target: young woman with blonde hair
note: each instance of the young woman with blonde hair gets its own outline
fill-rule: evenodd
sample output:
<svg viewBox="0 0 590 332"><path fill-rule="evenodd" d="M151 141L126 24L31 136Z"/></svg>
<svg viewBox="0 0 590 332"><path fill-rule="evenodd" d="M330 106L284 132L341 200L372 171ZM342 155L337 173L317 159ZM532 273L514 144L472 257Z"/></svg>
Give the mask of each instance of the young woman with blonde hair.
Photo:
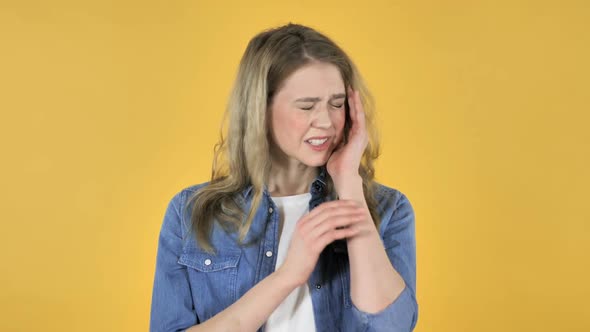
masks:
<svg viewBox="0 0 590 332"><path fill-rule="evenodd" d="M250 41L241 60L237 76L226 110L229 122L227 133L216 146L211 181L184 188L171 199L165 214L159 238L151 307L150 331L412 331L417 323L415 223L413 208L404 193L374 181L374 161L379 155L372 98L353 62L331 39L309 27L292 23L261 32Z"/></svg>

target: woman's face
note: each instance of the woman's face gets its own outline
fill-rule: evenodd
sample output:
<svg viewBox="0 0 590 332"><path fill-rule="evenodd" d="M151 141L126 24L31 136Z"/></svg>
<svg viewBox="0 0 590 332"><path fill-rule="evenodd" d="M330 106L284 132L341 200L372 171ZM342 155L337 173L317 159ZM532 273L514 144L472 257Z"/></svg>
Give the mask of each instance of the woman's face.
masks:
<svg viewBox="0 0 590 332"><path fill-rule="evenodd" d="M325 164L334 150L342 139L345 120L345 87L340 72L336 66L326 63L313 62L297 70L283 82L283 87L276 93L270 106L270 131L272 136L271 149L273 160L289 164L303 164L309 166L320 166Z"/></svg>

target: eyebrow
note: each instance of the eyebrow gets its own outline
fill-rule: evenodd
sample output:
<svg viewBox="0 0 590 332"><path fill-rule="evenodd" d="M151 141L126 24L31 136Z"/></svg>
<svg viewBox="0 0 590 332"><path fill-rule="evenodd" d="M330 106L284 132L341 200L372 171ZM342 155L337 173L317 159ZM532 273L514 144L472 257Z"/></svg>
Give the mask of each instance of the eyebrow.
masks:
<svg viewBox="0 0 590 332"><path fill-rule="evenodd" d="M316 97L303 97L305 98L300 98L295 100L295 102L318 102L322 100L322 98ZM338 99L347 97L346 96L346 94L342 93L338 94L333 94L330 98L330 100Z"/></svg>

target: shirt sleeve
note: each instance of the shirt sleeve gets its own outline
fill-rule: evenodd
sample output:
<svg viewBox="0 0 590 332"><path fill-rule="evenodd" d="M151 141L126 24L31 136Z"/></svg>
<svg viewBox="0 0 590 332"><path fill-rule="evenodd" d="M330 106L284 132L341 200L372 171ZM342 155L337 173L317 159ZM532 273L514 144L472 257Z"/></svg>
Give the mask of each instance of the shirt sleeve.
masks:
<svg viewBox="0 0 590 332"><path fill-rule="evenodd" d="M189 327L198 324L198 318L194 309L187 271L185 266L177 263L182 251L182 223L180 209L184 203L182 190L174 196L168 204L160 231L157 250L155 274L153 286L150 319L150 332L156 332L183 331Z"/></svg>
<svg viewBox="0 0 590 332"><path fill-rule="evenodd" d="M394 191L395 203L391 217L383 219L380 228L380 232L386 252L393 266L405 281L406 286L397 298L379 313L369 313L361 311L352 302L349 315L345 315L345 326L355 326L356 330L371 332L408 332L413 331L417 323L418 315L418 306L416 298L416 251L415 228L415 216L413 208L406 196L402 192Z"/></svg>

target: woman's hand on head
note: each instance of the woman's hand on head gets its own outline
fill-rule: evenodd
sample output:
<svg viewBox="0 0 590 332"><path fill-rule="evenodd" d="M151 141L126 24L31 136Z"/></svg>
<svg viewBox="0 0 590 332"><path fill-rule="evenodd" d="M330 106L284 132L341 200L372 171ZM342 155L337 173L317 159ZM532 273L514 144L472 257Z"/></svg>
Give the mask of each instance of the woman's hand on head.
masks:
<svg viewBox="0 0 590 332"><path fill-rule="evenodd" d="M299 285L306 283L316 264L320 254L326 246L335 240L347 238L357 235L362 229L363 225L362 221L367 218L366 209L356 202L349 200L337 200L321 204L299 220L296 226L295 231L291 240L285 261L279 269L285 273L289 278L293 278L293 282Z"/></svg>
<svg viewBox="0 0 590 332"><path fill-rule="evenodd" d="M328 161L326 166L328 171L336 186L348 177L359 175L359 168L362 156L368 144L368 136L365 123L365 115L358 91L354 91L349 87L348 94L348 102L350 110L351 126L346 146L342 143L334 150Z"/></svg>

